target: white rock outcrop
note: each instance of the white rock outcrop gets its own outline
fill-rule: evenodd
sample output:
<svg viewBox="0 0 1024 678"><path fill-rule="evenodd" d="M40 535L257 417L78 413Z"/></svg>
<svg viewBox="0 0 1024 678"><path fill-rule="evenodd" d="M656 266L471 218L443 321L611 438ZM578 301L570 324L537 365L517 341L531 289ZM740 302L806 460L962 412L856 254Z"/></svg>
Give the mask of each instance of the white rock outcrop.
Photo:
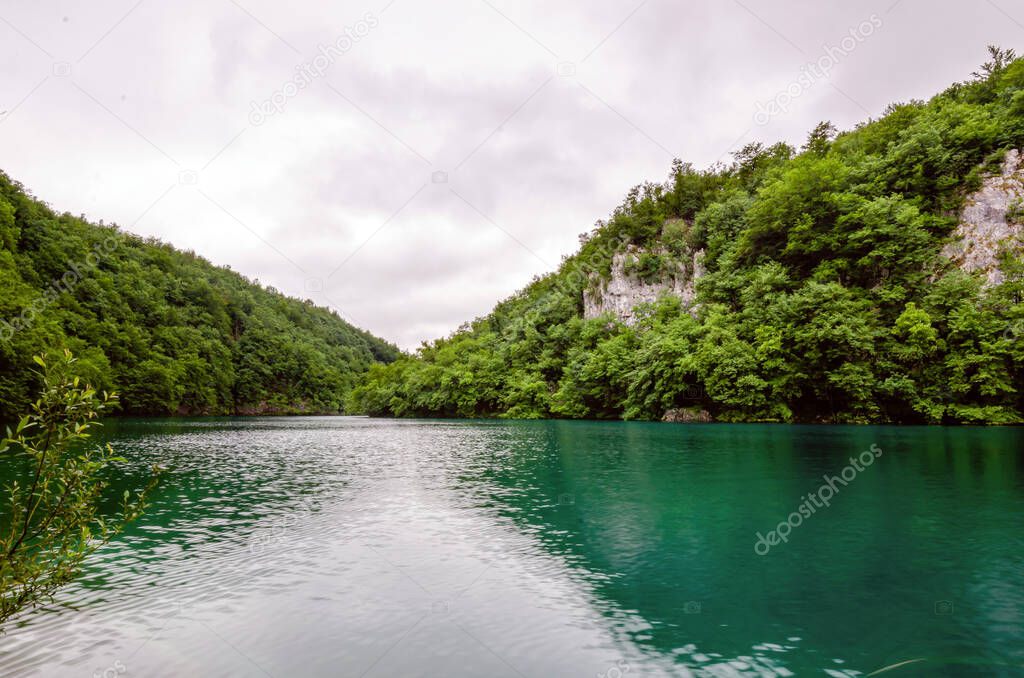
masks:
<svg viewBox="0 0 1024 678"><path fill-rule="evenodd" d="M584 317L590 319L609 313L626 324L633 324L636 320L636 306L657 301L661 297L667 294L680 298L686 307L693 307L696 297L694 283L705 272L702 266L703 250L694 253L689 266L679 263L674 264L671 271L664 273L659 280L648 282L626 271L626 264L629 258L636 258L644 251L632 245L625 250L614 254L609 279L594 279L595 289L588 289L583 292ZM651 253L665 255L663 251L652 251Z"/></svg>
<svg viewBox="0 0 1024 678"><path fill-rule="evenodd" d="M1006 249L1021 250L1024 246L1024 159L1019 149L1008 151L1004 160L1002 173L984 178L981 189L969 196L961 213L960 222L953 235L954 239L943 250L943 255L966 272L983 272L988 285L997 285L1005 279L999 264L999 254Z"/></svg>
<svg viewBox="0 0 1024 678"><path fill-rule="evenodd" d="M967 198L951 240L942 250L942 255L966 272L984 274L987 286L999 284L1006 278L1000 267L1000 254L1006 250L1024 253L1024 153L1015 149L1006 153L1001 172L984 178L981 188ZM627 325L636 322L636 306L653 302L667 294L680 298L685 306L693 309L695 304L695 282L705 273L702 264L703 250L692 253L692 261L684 263L676 261L655 281L646 281L627 271L627 261L638 257L645 252L633 245L614 254L609 277L605 279L595 277L590 288L583 292L584 317L590 319L609 313ZM665 250L655 249L650 253L667 256Z"/></svg>

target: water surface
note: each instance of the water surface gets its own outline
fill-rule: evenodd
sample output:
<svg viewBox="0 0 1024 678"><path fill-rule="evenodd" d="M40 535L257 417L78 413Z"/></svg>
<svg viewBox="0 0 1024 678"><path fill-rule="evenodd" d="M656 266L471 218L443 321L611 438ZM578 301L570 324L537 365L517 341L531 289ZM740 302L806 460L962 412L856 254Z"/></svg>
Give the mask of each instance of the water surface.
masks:
<svg viewBox="0 0 1024 678"><path fill-rule="evenodd" d="M120 422L106 432L131 464L116 480L118 488L142 485L146 467L156 460L172 467L145 518L97 555L88 573L50 607L12 623L0 641L0 676L607 676L861 676L888 668L884 676L941 675L1024 676L1024 430L1010 429L641 424L637 423L392 421L337 417ZM874 444L881 454L831 497L761 556L754 545L845 467Z"/></svg>

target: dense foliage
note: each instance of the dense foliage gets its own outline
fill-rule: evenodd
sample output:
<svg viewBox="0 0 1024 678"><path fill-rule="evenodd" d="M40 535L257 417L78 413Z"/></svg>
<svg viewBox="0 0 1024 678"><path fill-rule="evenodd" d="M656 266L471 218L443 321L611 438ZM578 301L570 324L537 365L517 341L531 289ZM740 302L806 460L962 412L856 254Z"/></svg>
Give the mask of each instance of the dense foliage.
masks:
<svg viewBox="0 0 1024 678"><path fill-rule="evenodd" d="M954 422L1014 423L1024 420L1024 279L1018 251L1004 255L1005 283L988 288L941 257L964 199L1012 148L1024 146L1024 61L995 48L982 73L930 100L890 106L883 117L839 135L829 123L819 124L800 153L786 144L746 146L730 165L699 171L676 160L667 183L636 186L607 222L601 222L557 272L540 279L451 336L422 347L415 356L371 368L364 383L352 392L351 408L376 415L476 417L482 416L658 419L672 409L689 408L725 421ZM630 261L633 275L653 279L673 261L683 262L702 249L705 274L696 282L697 304L692 310L670 297L646 308L640 320L628 326L609 317L583 320L582 291L609 273L612 256L628 247L641 254Z"/></svg>
<svg viewBox="0 0 1024 678"><path fill-rule="evenodd" d="M0 517L0 625L15 614L51 601L54 593L78 575L85 559L143 513L148 492L154 487L162 469L154 468L151 483L133 492L125 490L119 501L119 510L102 515L101 506L112 503L104 473L124 459L116 457L110 445L100 446L90 442L91 430L98 425L96 419L117 402L115 394L99 393L75 376L77 360L68 351L48 359L36 355L43 387L39 398L0 443L0 466L12 480L3 486Z"/></svg>
<svg viewBox="0 0 1024 678"><path fill-rule="evenodd" d="M78 369L97 389L121 392L119 412L133 414L201 414L337 412L356 379L374 362L394 360L398 349L348 324L332 312L259 285L186 251L66 214L57 214L0 172L0 420L9 419L25 409L40 383L31 369L31 356L56 347L69 347L79 359Z"/></svg>

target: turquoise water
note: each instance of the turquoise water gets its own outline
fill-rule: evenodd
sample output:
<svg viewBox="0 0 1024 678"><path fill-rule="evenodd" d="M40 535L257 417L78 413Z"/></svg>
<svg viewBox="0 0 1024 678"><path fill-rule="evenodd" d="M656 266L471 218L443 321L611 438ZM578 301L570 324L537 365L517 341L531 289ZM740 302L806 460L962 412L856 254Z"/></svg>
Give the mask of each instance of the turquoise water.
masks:
<svg viewBox="0 0 1024 678"><path fill-rule="evenodd" d="M340 417L122 422L106 433L131 463L116 484L137 486L153 460L173 466L145 518L97 556L88 574L46 610L23 617L0 638L0 674L7 676L607 676L860 676L888 668L884 676L949 675L1024 676L1024 429L1006 429L642 424L638 423L390 421ZM829 495L823 476L837 477L874 444L864 459ZM754 549L774 529L775 544Z"/></svg>

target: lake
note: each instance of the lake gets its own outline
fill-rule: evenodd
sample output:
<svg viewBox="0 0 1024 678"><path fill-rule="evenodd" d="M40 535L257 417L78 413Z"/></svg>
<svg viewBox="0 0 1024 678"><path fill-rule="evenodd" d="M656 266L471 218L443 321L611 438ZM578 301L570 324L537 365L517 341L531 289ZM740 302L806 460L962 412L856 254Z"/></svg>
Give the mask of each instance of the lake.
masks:
<svg viewBox="0 0 1024 678"><path fill-rule="evenodd" d="M139 485L154 460L171 467L144 518L93 558L89 571L50 607L11 624L0 642L0 674L7 676L380 676L861 676L885 669L886 678L921 675L1024 676L1024 429L654 424L650 423L399 421L346 417L126 421L110 424L104 433L130 462L114 481L118 488Z"/></svg>

